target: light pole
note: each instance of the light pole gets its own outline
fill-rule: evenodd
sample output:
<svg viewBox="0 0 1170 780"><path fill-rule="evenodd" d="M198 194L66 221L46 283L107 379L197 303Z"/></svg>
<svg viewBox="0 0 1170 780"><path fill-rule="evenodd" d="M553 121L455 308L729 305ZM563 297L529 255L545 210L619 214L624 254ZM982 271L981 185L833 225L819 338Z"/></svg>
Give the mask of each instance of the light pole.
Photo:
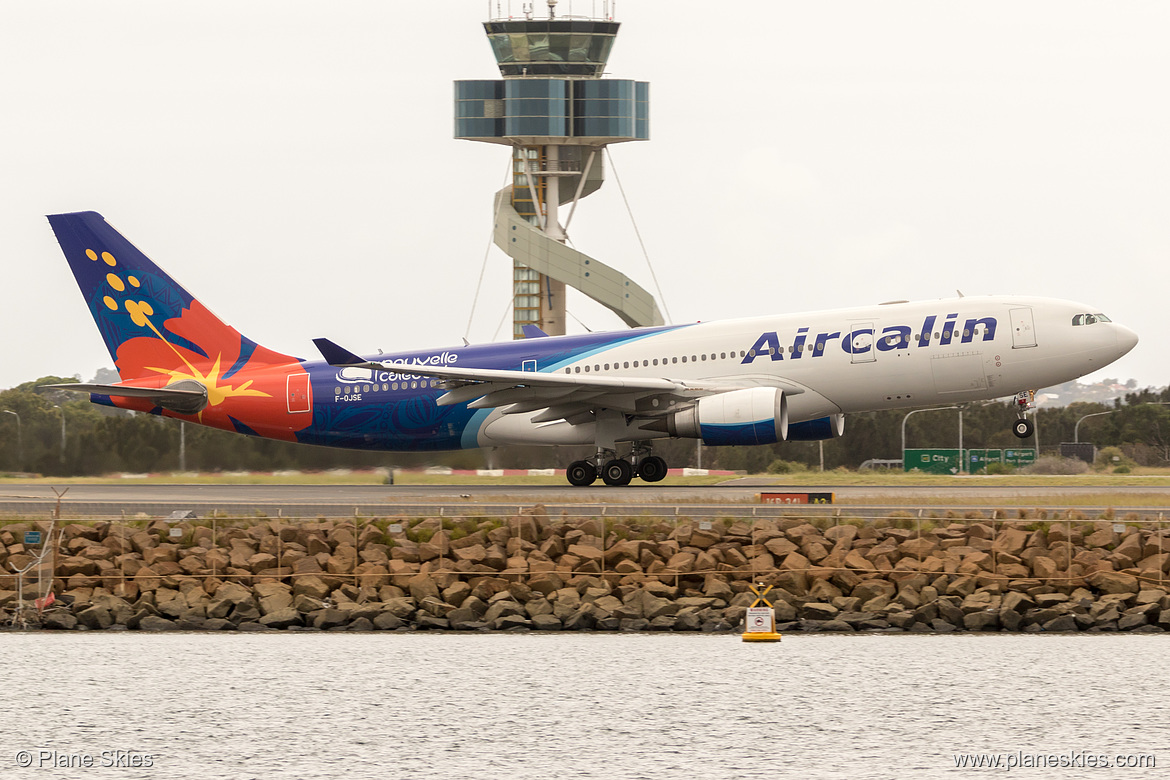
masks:
<svg viewBox="0 0 1170 780"><path fill-rule="evenodd" d="M20 471L24 472L23 446L22 441L22 427L20 415L17 412L9 410L1 410L5 413L15 416L17 421L18 446L17 450L18 456L18 467Z"/></svg>
<svg viewBox="0 0 1170 780"><path fill-rule="evenodd" d="M1101 416L1114 413L1120 410L1111 410L1103 412L1095 413L1082 416L1077 422L1074 427L1074 443L1079 443L1079 426L1082 421L1090 417Z"/></svg>
<svg viewBox="0 0 1170 780"><path fill-rule="evenodd" d="M63 408L57 405L53 405L61 414L61 437L60 460L61 464L64 465L66 460L66 427L65 412Z"/></svg>
<svg viewBox="0 0 1170 780"><path fill-rule="evenodd" d="M959 440L960 473L962 470L962 463L963 459L962 448L962 411L960 407L956 406L948 406L944 407L935 407L924 409L919 409L910 411L904 416L901 427L902 455L903 468L905 471L906 431L906 423L908 418L913 414L921 412L937 411L957 409L960 410L959 435Z"/></svg>

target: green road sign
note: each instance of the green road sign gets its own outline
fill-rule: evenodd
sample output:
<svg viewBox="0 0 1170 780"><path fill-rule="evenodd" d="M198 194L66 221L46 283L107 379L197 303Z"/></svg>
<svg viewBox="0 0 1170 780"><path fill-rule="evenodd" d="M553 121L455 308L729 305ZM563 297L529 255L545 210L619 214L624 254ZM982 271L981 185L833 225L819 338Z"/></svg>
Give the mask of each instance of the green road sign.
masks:
<svg viewBox="0 0 1170 780"><path fill-rule="evenodd" d="M971 473L977 473L985 470L988 464L993 463L1003 463L1003 451L1000 449L969 449L966 452L967 471Z"/></svg>
<svg viewBox="0 0 1170 780"><path fill-rule="evenodd" d="M1003 462L1014 467L1023 467L1035 463L1036 457L1036 450L1031 448L1025 449L1005 449Z"/></svg>
<svg viewBox="0 0 1170 780"><path fill-rule="evenodd" d="M918 470L925 473L948 474L956 474L960 472L962 457L960 449L907 449L904 453L904 471Z"/></svg>

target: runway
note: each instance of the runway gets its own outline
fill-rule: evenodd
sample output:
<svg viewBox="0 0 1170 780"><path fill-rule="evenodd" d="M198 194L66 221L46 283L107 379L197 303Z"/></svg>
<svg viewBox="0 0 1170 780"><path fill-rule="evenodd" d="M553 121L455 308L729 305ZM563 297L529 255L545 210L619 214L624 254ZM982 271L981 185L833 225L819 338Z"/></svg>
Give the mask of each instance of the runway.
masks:
<svg viewBox="0 0 1170 780"><path fill-rule="evenodd" d="M1170 486L1044 486L980 485L945 487L887 485L871 486L809 485L794 487L760 484L771 480L750 479L706 486L636 485L620 488L597 486L577 488L543 485L243 485L121 484L71 485L61 502L62 517L166 516L176 511L192 511L199 515L276 517L434 515L454 516L472 514L508 515L540 503L554 513L572 515L616 515L764 517L797 513L881 516L897 509L936 511L988 510L1051 506L1062 509L1102 510L1109 507L1146 514L1170 513ZM13 485L0 488L0 516L47 517L54 511L58 499L49 485ZM759 492L834 493L833 505L788 505L760 504Z"/></svg>

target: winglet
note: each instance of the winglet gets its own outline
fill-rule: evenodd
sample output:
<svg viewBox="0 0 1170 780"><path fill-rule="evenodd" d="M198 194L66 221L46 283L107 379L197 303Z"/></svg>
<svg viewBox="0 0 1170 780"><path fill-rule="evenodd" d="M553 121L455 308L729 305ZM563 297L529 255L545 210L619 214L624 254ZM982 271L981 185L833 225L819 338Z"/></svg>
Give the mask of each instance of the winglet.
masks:
<svg viewBox="0 0 1170 780"><path fill-rule="evenodd" d="M328 364L335 366L354 366L365 365L368 361L325 338L317 338L312 340Z"/></svg>

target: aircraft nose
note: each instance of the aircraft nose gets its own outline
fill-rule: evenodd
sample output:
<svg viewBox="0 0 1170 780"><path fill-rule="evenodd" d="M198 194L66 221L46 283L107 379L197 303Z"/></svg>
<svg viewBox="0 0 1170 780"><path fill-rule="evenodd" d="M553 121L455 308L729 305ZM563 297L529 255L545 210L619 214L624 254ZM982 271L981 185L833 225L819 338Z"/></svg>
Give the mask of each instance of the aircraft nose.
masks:
<svg viewBox="0 0 1170 780"><path fill-rule="evenodd" d="M1135 332L1121 325L1115 325L1115 332L1117 345L1119 350L1119 354L1123 355L1129 352L1137 345L1139 338Z"/></svg>

